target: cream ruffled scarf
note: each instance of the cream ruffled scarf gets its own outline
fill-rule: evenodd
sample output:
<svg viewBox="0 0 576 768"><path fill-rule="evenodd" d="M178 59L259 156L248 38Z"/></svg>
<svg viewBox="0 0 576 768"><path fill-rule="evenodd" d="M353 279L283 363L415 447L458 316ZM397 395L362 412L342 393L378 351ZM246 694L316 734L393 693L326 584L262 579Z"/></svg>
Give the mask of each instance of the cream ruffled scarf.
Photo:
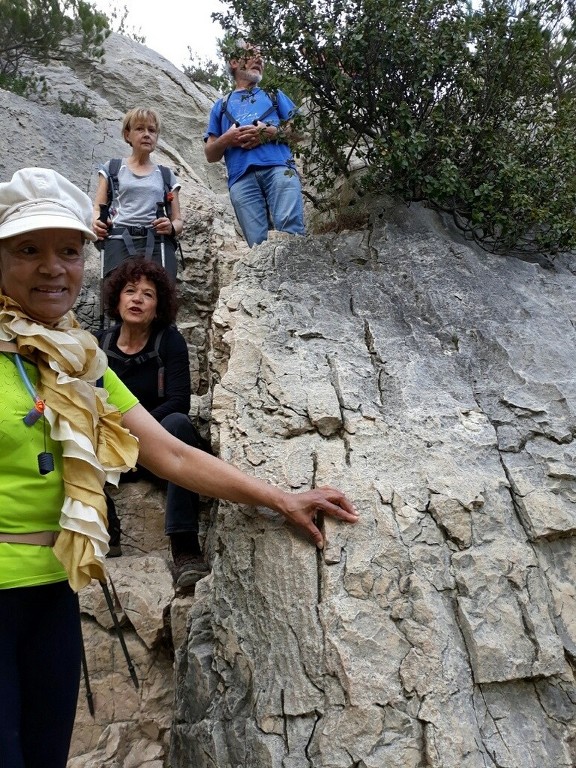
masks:
<svg viewBox="0 0 576 768"><path fill-rule="evenodd" d="M108 550L107 516L103 486L105 481L117 484L121 472L134 467L138 453L137 439L121 426L121 413L107 402L107 391L94 385L107 368L107 358L91 334L80 328L72 312L67 313L54 327L47 327L30 319L12 299L0 294L0 340L15 342L21 354L35 363L39 371L38 395L46 402L45 416L50 426L51 437L63 444L63 474L65 497L60 519L61 530L53 550L66 569L71 587L77 592L93 579L105 580L104 558Z"/></svg>

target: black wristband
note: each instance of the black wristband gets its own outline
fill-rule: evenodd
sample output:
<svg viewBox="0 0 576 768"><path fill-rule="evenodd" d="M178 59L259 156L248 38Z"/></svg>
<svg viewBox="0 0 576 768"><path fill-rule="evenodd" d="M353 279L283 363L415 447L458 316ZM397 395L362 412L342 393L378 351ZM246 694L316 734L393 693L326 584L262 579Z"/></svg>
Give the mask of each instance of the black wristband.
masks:
<svg viewBox="0 0 576 768"><path fill-rule="evenodd" d="M172 227L170 236L173 238L175 238L177 237L175 228L173 223L172 222Z"/></svg>

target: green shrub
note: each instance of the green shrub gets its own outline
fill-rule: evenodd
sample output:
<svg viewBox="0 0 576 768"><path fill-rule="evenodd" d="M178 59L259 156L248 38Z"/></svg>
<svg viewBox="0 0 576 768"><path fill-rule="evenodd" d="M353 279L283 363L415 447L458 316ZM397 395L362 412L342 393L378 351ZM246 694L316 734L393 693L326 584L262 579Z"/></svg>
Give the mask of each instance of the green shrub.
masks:
<svg viewBox="0 0 576 768"><path fill-rule="evenodd" d="M38 88L40 80L27 72L32 61L43 63L53 60L69 61L74 58L101 58L103 54L103 43L110 31L107 17L94 9L92 5L84 0L0 0L0 86L24 95Z"/></svg>
<svg viewBox="0 0 576 768"><path fill-rule="evenodd" d="M292 97L294 82L306 104L309 145L302 150L308 177L320 197L329 196L337 176L356 178L354 169L362 169L355 182L361 195L389 194L407 201L424 201L450 214L469 237L491 251L532 251L546 253L576 248L576 145L574 87L575 32L573 2L484 0L479 6L450 0L259 0L234 0L229 13L214 15L231 35L241 27L247 37L258 42Z"/></svg>
<svg viewBox="0 0 576 768"><path fill-rule="evenodd" d="M81 117L91 119L97 116L95 112L87 103L87 98L86 95L82 101L66 101L60 98L59 99L60 109L61 113L70 115L76 117Z"/></svg>

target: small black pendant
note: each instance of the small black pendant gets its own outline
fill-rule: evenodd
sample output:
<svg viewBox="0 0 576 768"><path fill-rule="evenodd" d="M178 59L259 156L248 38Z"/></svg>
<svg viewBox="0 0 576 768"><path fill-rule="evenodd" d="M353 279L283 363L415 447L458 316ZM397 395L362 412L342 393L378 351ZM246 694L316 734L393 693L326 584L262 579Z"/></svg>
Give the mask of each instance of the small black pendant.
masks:
<svg viewBox="0 0 576 768"><path fill-rule="evenodd" d="M52 453L48 452L42 452L38 454L38 465L39 471L41 475L46 475L54 470L54 461Z"/></svg>

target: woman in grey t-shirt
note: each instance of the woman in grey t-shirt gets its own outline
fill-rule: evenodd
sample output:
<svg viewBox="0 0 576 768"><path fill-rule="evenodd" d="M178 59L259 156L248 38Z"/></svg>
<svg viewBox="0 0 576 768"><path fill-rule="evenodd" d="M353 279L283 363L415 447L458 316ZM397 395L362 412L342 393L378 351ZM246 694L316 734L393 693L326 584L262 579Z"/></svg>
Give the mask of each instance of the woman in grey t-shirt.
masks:
<svg viewBox="0 0 576 768"><path fill-rule="evenodd" d="M122 135L133 150L129 157L117 160L110 160L99 169L99 181L94 203L93 230L100 240L103 253L103 276L107 275L126 258L140 255L153 259L165 267L172 278L176 277L175 239L181 232L183 227L178 196L180 185L172 171L153 162L150 157L156 146L160 128L160 118L154 110L149 108L134 108L125 115L122 126Z"/></svg>

